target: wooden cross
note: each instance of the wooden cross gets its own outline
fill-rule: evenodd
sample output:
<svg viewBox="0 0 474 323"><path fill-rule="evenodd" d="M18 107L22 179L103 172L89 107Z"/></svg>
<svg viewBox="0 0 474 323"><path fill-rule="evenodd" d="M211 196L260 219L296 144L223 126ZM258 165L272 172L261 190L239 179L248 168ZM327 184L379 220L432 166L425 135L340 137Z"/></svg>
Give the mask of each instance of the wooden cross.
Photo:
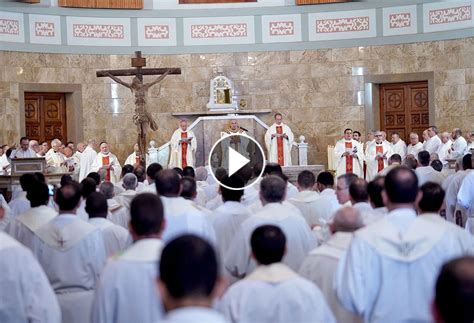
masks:
<svg viewBox="0 0 474 323"><path fill-rule="evenodd" d="M157 130L157 126L156 123L146 109L146 98L148 90L150 87L160 82L162 79L168 75L176 75L181 74L181 68L142 68L146 66L146 59L141 55L141 51L136 51L134 56L131 60L131 64L134 69L109 70L97 71L96 74L97 77L109 77L118 83L130 89L135 96L135 114L132 121L137 125L138 135L137 142L139 149L139 153L141 164L145 166L146 156L145 150L146 148L146 132L149 127L153 130ZM162 75L151 83L143 83L143 75ZM135 76L132 82L128 83L117 77L120 76Z"/></svg>

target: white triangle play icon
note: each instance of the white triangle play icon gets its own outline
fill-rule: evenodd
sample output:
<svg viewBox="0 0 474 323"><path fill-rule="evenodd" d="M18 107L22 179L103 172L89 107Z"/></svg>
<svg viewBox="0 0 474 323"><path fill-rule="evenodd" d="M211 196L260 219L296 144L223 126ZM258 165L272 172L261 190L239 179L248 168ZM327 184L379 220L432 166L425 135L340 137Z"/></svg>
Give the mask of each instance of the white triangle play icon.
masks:
<svg viewBox="0 0 474 323"><path fill-rule="evenodd" d="M232 176L233 174L239 170L244 166L250 162L250 160L249 159L245 157L234 149L230 147L228 147L229 151L228 152L229 168L228 172L228 176Z"/></svg>

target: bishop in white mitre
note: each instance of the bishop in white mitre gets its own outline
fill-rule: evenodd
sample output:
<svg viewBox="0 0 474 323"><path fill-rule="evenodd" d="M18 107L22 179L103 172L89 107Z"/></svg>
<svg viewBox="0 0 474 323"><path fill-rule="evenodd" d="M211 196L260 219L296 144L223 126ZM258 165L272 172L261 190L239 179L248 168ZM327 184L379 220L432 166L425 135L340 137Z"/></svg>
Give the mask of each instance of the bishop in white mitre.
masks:
<svg viewBox="0 0 474 323"><path fill-rule="evenodd" d="M29 250L14 239L5 233L0 231L0 308L0 322L27 322L50 323L61 323L61 313L56 296L42 268Z"/></svg>
<svg viewBox="0 0 474 323"><path fill-rule="evenodd" d="M323 322L327 323L336 322L332 313L318 287L308 280L301 277L293 270L281 262L286 250L286 245L288 241L280 228L272 225L259 226L251 235L252 247L252 254L259 266L243 279L232 285L226 292L218 305L228 322ZM293 251L288 248L288 252Z"/></svg>
<svg viewBox="0 0 474 323"><path fill-rule="evenodd" d="M265 134L265 143L267 150L267 158L269 162L277 163L281 166L292 166L291 155L291 149L294 141L294 137L293 133L289 127L282 122L282 115L278 112L275 116L275 123L269 127Z"/></svg>
<svg viewBox="0 0 474 323"><path fill-rule="evenodd" d="M417 197L418 187L416 176L412 171L404 168L395 168L385 179L385 185L392 187L391 192L387 191L384 200L390 212L380 220L355 232L349 248L339 262L335 283L338 297L344 307L355 314L364 316L364 322L426 322L431 321L430 305L434 297L434 288L436 279L443 264L452 259L474 253L474 245L472 237L464 230L443 219L439 214L417 216L414 203ZM436 203L441 208L442 200L432 200Z"/></svg>
<svg viewBox="0 0 474 323"><path fill-rule="evenodd" d="M47 206L49 202L49 191L48 186L44 183L38 182L29 190L28 195L31 205L31 207L25 212L11 219L5 230L10 235L27 247L31 249L33 248L33 244L35 233L39 228L50 221L57 216L57 211L52 208Z"/></svg>
<svg viewBox="0 0 474 323"><path fill-rule="evenodd" d="M105 141L100 144L100 151L97 155L91 167L91 171L98 172L105 181L108 182L116 183L120 180L121 170L121 166L119 161L117 157L109 151L108 145Z"/></svg>
<svg viewBox="0 0 474 323"><path fill-rule="evenodd" d="M344 134L344 138L337 142L334 148L334 156L336 163L336 175L339 176L343 174L349 173L353 173L360 177L363 177L363 171L364 153L361 144L352 138L352 129L345 129Z"/></svg>
<svg viewBox="0 0 474 323"><path fill-rule="evenodd" d="M366 180L370 181L376 177L379 172L388 166L388 159L392 154L392 149L391 144L386 141L382 141L382 133L378 130L375 135L375 142L369 146L366 153L367 173Z"/></svg>
<svg viewBox="0 0 474 323"><path fill-rule="evenodd" d="M56 192L56 202L59 208L59 214L50 221L36 230L33 245L33 252L44 270L58 299L61 309L63 322L74 323L81 323L88 322L90 318L94 289L97 284L100 273L106 261L106 254L103 237L101 231L92 225L81 219L75 214L80 201L80 191L78 185L64 185Z"/></svg>
<svg viewBox="0 0 474 323"><path fill-rule="evenodd" d="M87 147L84 150L81 155L80 161L79 182L80 182L85 178L86 178L89 173L92 172L92 165L93 165L95 161L97 156L97 152L95 151L96 141L94 140L89 140Z"/></svg>
<svg viewBox="0 0 474 323"><path fill-rule="evenodd" d="M163 310L161 300L155 284L158 273L158 264L164 244L160 237L163 227L163 208L159 198L156 194L144 193L137 196L134 205L132 216L133 220L130 225L130 231L134 241L133 245L120 254L109 259L101 275L99 283L95 292L91 319L92 323L102 323L159 322L163 315Z"/></svg>
<svg viewBox="0 0 474 323"><path fill-rule="evenodd" d="M171 143L171 154L170 158L169 167L178 167L182 169L188 166L195 167L195 155L197 147L197 141L194 133L192 130L188 130L188 121L183 118L180 122L180 128L174 131L170 141Z"/></svg>
<svg viewBox="0 0 474 323"><path fill-rule="evenodd" d="M271 175L266 177L261 181L260 192L260 198L264 207L257 213L245 220L237 231L230 245L224 261L225 268L232 277L241 278L248 274L255 269L256 265L255 261L251 258L250 242L250 238L253 231L258 227L262 225L269 224L275 225L281 228L287 238L289 252L284 257L283 262L293 270L298 270L306 254L317 245L316 239L303 217L298 209L289 203L283 203L286 191L286 184L281 178Z"/></svg>

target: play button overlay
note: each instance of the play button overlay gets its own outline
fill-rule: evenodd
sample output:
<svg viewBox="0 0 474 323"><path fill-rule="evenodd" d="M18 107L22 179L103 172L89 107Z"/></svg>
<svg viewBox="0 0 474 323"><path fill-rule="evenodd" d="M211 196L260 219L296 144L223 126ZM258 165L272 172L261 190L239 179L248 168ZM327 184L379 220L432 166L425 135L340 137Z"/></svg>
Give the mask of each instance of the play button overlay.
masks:
<svg viewBox="0 0 474 323"><path fill-rule="evenodd" d="M228 170L228 176L232 176L234 174L250 162L250 160L239 153L234 149L230 146L228 149L228 157L229 161Z"/></svg>
<svg viewBox="0 0 474 323"><path fill-rule="evenodd" d="M263 173L265 165L265 158L263 149L259 143L253 138L245 134L225 134L219 140L215 142L209 154L209 158L208 163L211 170L211 175L220 185L232 190L241 190L251 186L258 182ZM230 177L230 181L226 181L227 185L223 184L220 180L226 174ZM239 177L243 180L233 180Z"/></svg>

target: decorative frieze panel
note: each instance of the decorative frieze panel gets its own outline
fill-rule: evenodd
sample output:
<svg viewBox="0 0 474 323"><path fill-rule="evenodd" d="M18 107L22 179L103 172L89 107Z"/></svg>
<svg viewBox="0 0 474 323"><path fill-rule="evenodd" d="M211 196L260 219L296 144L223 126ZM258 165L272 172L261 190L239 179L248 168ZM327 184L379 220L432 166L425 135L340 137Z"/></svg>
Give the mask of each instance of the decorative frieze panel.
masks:
<svg viewBox="0 0 474 323"><path fill-rule="evenodd" d="M466 1L462 2L449 2L425 4L423 7L423 18L424 32L431 32L447 30L458 29L473 27L473 3L470 1Z"/></svg>
<svg viewBox="0 0 474 323"><path fill-rule="evenodd" d="M61 45L61 34L60 17L51 15L36 15L30 14L29 19L30 43L49 44L54 44Z"/></svg>
<svg viewBox="0 0 474 323"><path fill-rule="evenodd" d="M24 42L24 26L23 15L22 13L0 12L0 41L11 42Z"/></svg>
<svg viewBox="0 0 474 323"><path fill-rule="evenodd" d="M137 20L138 36L138 42L139 46L176 46L176 19L172 18L141 18Z"/></svg>
<svg viewBox="0 0 474 323"><path fill-rule="evenodd" d="M262 16L262 40L264 43L285 42L298 42L302 40L301 19L301 15L297 14L292 15L274 15Z"/></svg>
<svg viewBox="0 0 474 323"><path fill-rule="evenodd" d="M67 17L68 41L68 45L111 46L131 46L130 27L130 19L126 18L109 18L75 17Z"/></svg>
<svg viewBox="0 0 474 323"><path fill-rule="evenodd" d="M383 35L386 36L398 35L411 34L417 33L417 13L416 6L405 6L401 7L392 7L383 9Z"/></svg>

